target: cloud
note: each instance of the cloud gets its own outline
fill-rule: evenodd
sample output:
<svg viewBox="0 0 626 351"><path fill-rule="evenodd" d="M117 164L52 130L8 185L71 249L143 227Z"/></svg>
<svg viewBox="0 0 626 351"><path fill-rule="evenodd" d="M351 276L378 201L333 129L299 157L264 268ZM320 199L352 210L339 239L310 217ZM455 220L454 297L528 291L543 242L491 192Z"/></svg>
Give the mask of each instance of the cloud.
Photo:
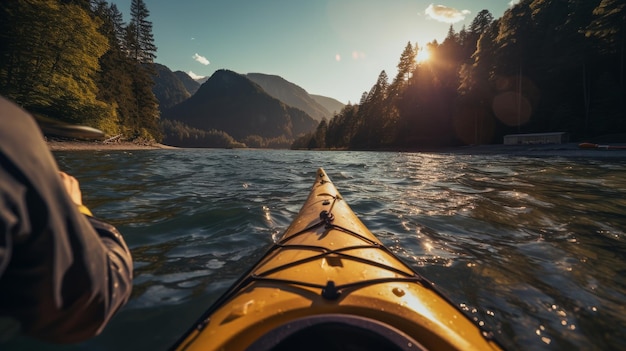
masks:
<svg viewBox="0 0 626 351"><path fill-rule="evenodd" d="M511 0L509 3L509 7L512 7L519 3L520 0Z"/></svg>
<svg viewBox="0 0 626 351"><path fill-rule="evenodd" d="M201 64L205 65L209 65L210 64L209 60L205 57L200 55L197 53L195 53L192 57L193 59Z"/></svg>
<svg viewBox="0 0 626 351"><path fill-rule="evenodd" d="M191 71L187 72L187 73L192 79L196 80L197 79L201 79L206 77L204 76L198 75Z"/></svg>
<svg viewBox="0 0 626 351"><path fill-rule="evenodd" d="M437 5L431 4L425 9L425 14L431 18L438 21L448 23L455 23L464 20L466 16L472 13L468 10L458 10L454 8L443 5Z"/></svg>

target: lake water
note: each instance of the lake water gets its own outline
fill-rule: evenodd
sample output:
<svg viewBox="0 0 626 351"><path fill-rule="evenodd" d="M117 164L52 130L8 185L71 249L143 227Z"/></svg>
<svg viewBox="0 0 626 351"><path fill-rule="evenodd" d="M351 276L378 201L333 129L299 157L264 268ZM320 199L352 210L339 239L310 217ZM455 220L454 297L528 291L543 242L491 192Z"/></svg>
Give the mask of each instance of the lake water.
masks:
<svg viewBox="0 0 626 351"><path fill-rule="evenodd" d="M80 179L86 203L97 216L116 225L125 236L136 262L133 297L100 336L80 345L56 347L22 339L4 345L11 349L88 350L166 350L237 277L245 271L286 228L306 198L318 167L323 167L357 215L390 248L423 275L432 281L472 318L484 323L504 346L512 350L625 350L626 342L626 159L605 159L411 153L352 152L326 152L198 149L174 150L55 152L59 166Z"/></svg>

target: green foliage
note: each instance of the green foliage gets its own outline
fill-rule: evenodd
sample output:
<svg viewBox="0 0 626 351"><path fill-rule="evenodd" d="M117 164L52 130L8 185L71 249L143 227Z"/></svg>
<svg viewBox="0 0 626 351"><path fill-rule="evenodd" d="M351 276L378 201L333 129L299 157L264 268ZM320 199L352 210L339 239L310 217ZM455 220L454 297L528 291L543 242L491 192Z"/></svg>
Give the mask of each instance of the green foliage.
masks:
<svg viewBox="0 0 626 351"><path fill-rule="evenodd" d="M54 1L33 1L18 0L9 2L3 2L0 8L2 21L2 54L0 58L0 93L14 100L28 109L68 121L80 123L89 118L90 113L107 111L104 105L96 100L97 88L94 80L99 68L98 59L108 48L108 41L98 31L101 22L95 20L80 6L69 4L64 5Z"/></svg>
<svg viewBox="0 0 626 351"><path fill-rule="evenodd" d="M616 52L623 50L625 41L626 32L626 3L620 0L602 0L593 11L593 19L586 28L586 35L595 37L600 39L607 45L603 47L606 52Z"/></svg>
<svg viewBox="0 0 626 351"><path fill-rule="evenodd" d="M291 147L293 140L289 139L284 136L282 136L271 138L264 138L258 135L250 135L242 139L243 144L247 147L252 148L258 148L281 149L286 149Z"/></svg>
<svg viewBox="0 0 626 351"><path fill-rule="evenodd" d="M158 122L158 102L152 92L152 81L149 69L128 58L129 44L123 34L128 32L128 27L123 22L121 14L114 5L108 5L106 1L13 0L0 2L0 93L34 112L72 123L85 124L101 129L109 134L123 133L127 139L161 140L161 129ZM140 55L143 61L151 61L157 48L151 45L151 25L146 19L148 13L143 4L140 20L142 51Z"/></svg>
<svg viewBox="0 0 626 351"><path fill-rule="evenodd" d="M119 118L116 110L113 106L102 104L103 106L95 111L91 114L91 118L86 119L84 122L85 124L101 130L107 135L111 135L112 136L120 134L120 123Z"/></svg>
<svg viewBox="0 0 626 351"><path fill-rule="evenodd" d="M296 150L301 150L310 149L309 146L311 143L313 139L313 132L311 132L306 134L302 135L295 139L293 143L291 144L290 148Z"/></svg>
<svg viewBox="0 0 626 351"><path fill-rule="evenodd" d="M213 130L206 131L190 127L179 121L165 119L161 121L164 133L163 141L169 145L181 147L233 148L242 148L247 145L236 141L229 135L221 131Z"/></svg>

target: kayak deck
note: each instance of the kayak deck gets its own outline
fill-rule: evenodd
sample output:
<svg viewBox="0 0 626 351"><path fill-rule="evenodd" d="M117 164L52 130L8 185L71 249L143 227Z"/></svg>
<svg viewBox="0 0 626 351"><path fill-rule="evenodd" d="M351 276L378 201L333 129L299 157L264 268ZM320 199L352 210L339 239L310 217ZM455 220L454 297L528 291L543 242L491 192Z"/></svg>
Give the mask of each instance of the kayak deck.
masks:
<svg viewBox="0 0 626 351"><path fill-rule="evenodd" d="M196 327L181 340L177 347L182 350L208 349L229 350L262 350L289 349L297 345L299 349L346 349L451 350L499 350L500 346L435 289L433 285L401 261L372 234L352 211L323 170L319 169L309 196L298 215L278 242L274 244L257 264L228 290L202 317Z"/></svg>

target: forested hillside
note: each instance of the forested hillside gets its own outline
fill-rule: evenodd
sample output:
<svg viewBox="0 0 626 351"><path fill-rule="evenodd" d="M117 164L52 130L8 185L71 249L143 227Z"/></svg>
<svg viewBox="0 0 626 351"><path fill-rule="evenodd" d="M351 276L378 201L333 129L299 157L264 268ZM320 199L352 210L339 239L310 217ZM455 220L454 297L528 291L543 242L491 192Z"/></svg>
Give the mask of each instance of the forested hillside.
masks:
<svg viewBox="0 0 626 351"><path fill-rule="evenodd" d="M175 129L181 131L176 133L180 135L186 134L180 129L186 125L196 130L211 131L221 131L250 147L261 147L288 148L296 136L306 133L314 129L317 122L303 111L285 104L267 93L258 85L250 80L246 76L227 70L218 70L206 81L192 97L164 112L163 116L164 120L178 121ZM198 145L197 139L203 139L190 131L189 142ZM183 146L191 146L185 141L174 145Z"/></svg>
<svg viewBox="0 0 626 351"><path fill-rule="evenodd" d="M626 3L622 0L522 0L497 20L486 10L479 13L468 27L455 32L452 25L443 43L433 42L423 45L408 43L399 60L397 76L390 78L383 70L369 92L365 92L358 104L347 106L330 121L322 121L315 132L296 141L294 148L345 148L368 149L387 147L412 147L498 143L502 143L502 137L509 133L568 132L574 140L592 139L607 134L626 134L626 89L625 85L626 41ZM416 62L421 49L431 54L428 60Z"/></svg>
<svg viewBox="0 0 626 351"><path fill-rule="evenodd" d="M170 70L170 69L163 65L154 62L153 66L156 73L153 77L154 83L153 91L159 103L159 108L161 112L176 105L189 98L192 94L180 78L181 77Z"/></svg>
<svg viewBox="0 0 626 351"><path fill-rule="evenodd" d="M195 94L195 93L199 88L201 84L193 79L186 73L182 71L175 71L174 74L183 84L184 86L190 94L191 95Z"/></svg>
<svg viewBox="0 0 626 351"><path fill-rule="evenodd" d="M131 0L131 22L124 23L122 15L115 5L102 0L86 1L12 0L0 2L0 94L16 102L29 111L67 122L85 124L101 129L110 135L122 135L125 139L161 140L158 102L152 91L154 73L152 64L156 54L149 12L143 0Z"/></svg>
<svg viewBox="0 0 626 351"><path fill-rule="evenodd" d="M270 95L290 106L300 109L319 122L323 119L332 117L331 112L319 103L304 89L292 83L277 75L270 75L258 73L247 73L246 77L260 86Z"/></svg>
<svg viewBox="0 0 626 351"><path fill-rule="evenodd" d="M333 98L328 97L319 95L311 94L309 95L318 103L331 113L331 116L333 116L337 113L341 111L345 105L345 104Z"/></svg>

